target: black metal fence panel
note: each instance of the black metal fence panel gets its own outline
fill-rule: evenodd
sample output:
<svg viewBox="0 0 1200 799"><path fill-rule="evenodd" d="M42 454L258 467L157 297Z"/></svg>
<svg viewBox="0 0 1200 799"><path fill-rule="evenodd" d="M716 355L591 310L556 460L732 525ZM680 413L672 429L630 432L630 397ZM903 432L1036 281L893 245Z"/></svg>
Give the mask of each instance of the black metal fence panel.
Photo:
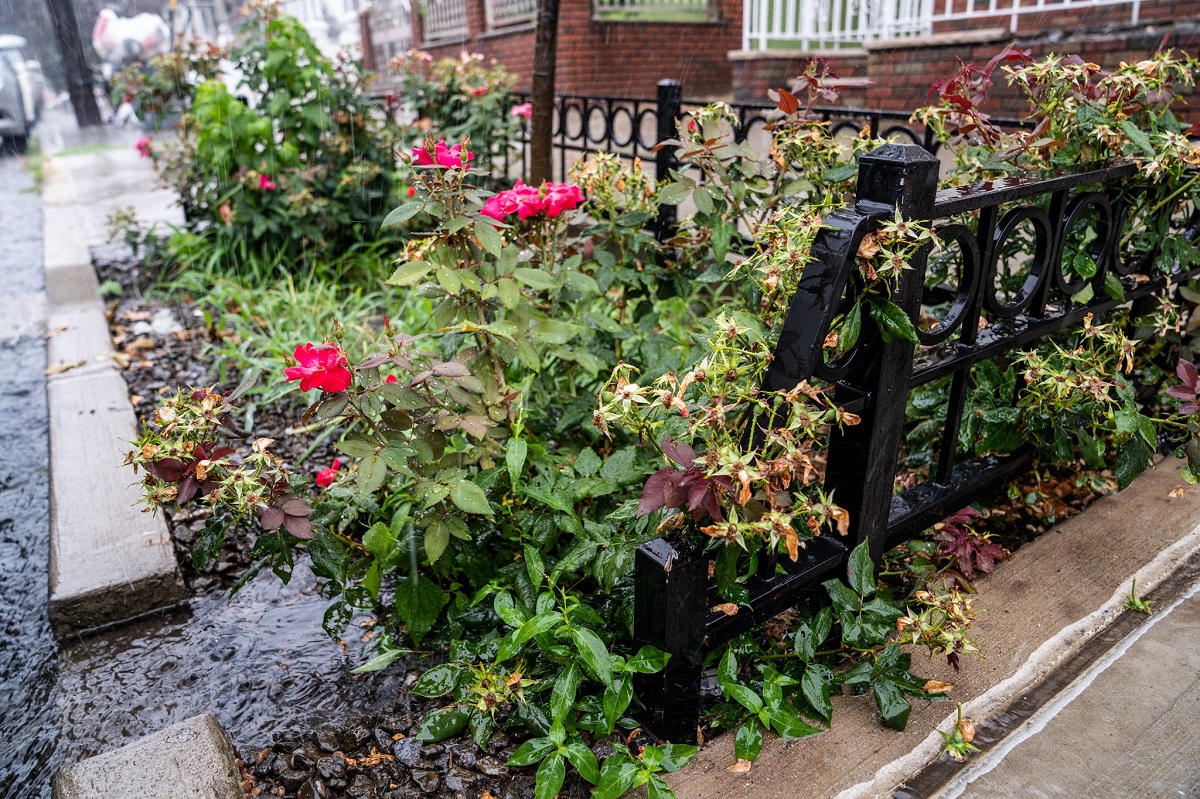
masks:
<svg viewBox="0 0 1200 799"><path fill-rule="evenodd" d="M850 536L845 542L822 536L810 541L797 563L780 560L783 575L768 567L750 588L751 602L731 618L713 610L713 587L707 579L710 556L683 539L658 539L640 548L636 562L635 636L673 654L663 673L646 677L638 694L651 703L653 731L672 740L695 740L700 708L698 690L704 653L780 610L800 602L833 572L844 569L850 547L866 540L876 560L887 549L971 502L980 492L1006 483L1029 462L1029 451L979 457L960 451L959 438L972 367L1128 303L1143 302L1169 285L1200 273L1200 269L1157 272L1154 251L1134 257L1119 245L1137 224L1125 190L1138 167L1131 163L1028 176L937 192L939 160L918 144L886 144L861 159L855 204L828 217L794 296L764 382L764 391L789 390L805 379L834 383L836 401L862 416L859 425L831 432L824 487L851 516ZM939 238L960 253L957 286L940 287L950 307L937 323L917 332L922 345L865 334L837 363L826 362L823 345L838 315L854 302L850 279L861 240L898 209L908 219L930 221ZM942 377L950 381L946 414L931 476L897 495L894 491L909 392ZM1099 238L1088 248L1097 270L1087 280L1066 274L1062 257L1078 220L1091 213ZM906 268L890 298L914 321L930 291L926 284L927 248ZM1017 287L1003 290L996 284L1005 245L1023 225L1027 233ZM1200 213L1193 211L1173 224L1173 235L1200 240ZM1123 298L1114 299L1102 290L1110 274L1121 282ZM1087 285L1094 289L1088 301L1078 301Z"/></svg>

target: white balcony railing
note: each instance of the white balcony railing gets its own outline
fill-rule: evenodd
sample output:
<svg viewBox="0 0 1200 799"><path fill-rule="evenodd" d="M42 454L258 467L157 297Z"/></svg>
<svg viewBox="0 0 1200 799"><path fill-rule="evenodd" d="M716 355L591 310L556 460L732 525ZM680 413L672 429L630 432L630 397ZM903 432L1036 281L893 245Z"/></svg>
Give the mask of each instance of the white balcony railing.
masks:
<svg viewBox="0 0 1200 799"><path fill-rule="evenodd" d="M506 26L529 23L536 19L538 7L537 0L486 0L485 5L487 24L489 29L501 28Z"/></svg>
<svg viewBox="0 0 1200 799"><path fill-rule="evenodd" d="M423 37L427 41L467 36L467 17L465 0L422 0L423 18Z"/></svg>
<svg viewBox="0 0 1200 799"><path fill-rule="evenodd" d="M593 0L593 10L596 17L607 19L626 18L633 20L653 19L663 21L707 19L711 13L710 0Z"/></svg>
<svg viewBox="0 0 1200 799"><path fill-rule="evenodd" d="M1130 5L1130 22L1138 22L1140 0L744 0L743 50L796 49L806 50L837 49L858 46L867 41L928 35L934 31L937 24L994 18L1001 25L1006 17L1011 31L1017 32L1019 20L1023 15L1115 5Z"/></svg>

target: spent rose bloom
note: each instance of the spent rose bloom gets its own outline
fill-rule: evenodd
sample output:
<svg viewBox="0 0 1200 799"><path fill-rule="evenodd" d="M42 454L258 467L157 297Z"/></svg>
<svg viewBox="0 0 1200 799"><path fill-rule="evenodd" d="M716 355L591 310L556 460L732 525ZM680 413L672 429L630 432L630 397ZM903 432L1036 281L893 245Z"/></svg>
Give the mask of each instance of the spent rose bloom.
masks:
<svg viewBox="0 0 1200 799"><path fill-rule="evenodd" d="M510 115L514 117L520 117L528 120L532 118L532 104L527 102L521 104L513 105L510 110Z"/></svg>
<svg viewBox="0 0 1200 799"><path fill-rule="evenodd" d="M259 189L265 191L275 190L278 187L276 185L267 174L261 174L259 180Z"/></svg>
<svg viewBox="0 0 1200 799"><path fill-rule="evenodd" d="M297 346L293 354L299 365L284 370L287 381L300 380L300 387L303 392L317 387L326 392L335 393L344 391L351 385L352 377L345 353L337 346L330 344L316 346L310 343Z"/></svg>
<svg viewBox="0 0 1200 799"><path fill-rule="evenodd" d="M148 137L142 137L137 140L135 144L135 148L139 152L140 156L144 158L152 156L151 141Z"/></svg>
<svg viewBox="0 0 1200 799"><path fill-rule="evenodd" d="M331 466L321 469L314 478L315 483L322 488L328 488L334 480L341 466L341 460L335 458Z"/></svg>

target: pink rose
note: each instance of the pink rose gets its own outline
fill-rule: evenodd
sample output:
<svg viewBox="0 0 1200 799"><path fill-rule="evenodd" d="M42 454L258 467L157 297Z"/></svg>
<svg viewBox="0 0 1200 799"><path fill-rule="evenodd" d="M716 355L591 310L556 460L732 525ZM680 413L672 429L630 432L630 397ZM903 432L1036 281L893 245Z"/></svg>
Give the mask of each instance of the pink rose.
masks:
<svg viewBox="0 0 1200 799"><path fill-rule="evenodd" d="M532 118L532 104L527 102L522 104L513 105L510 111L510 115L514 117L520 117L527 120Z"/></svg>
<svg viewBox="0 0 1200 799"><path fill-rule="evenodd" d="M293 354L299 366L284 369L287 381L300 380L300 387L303 392L318 387L323 391L333 393L344 391L351 385L352 377L345 353L337 346L330 344L318 346L308 343L297 346Z"/></svg>
<svg viewBox="0 0 1200 799"><path fill-rule="evenodd" d="M143 137L137 140L135 144L135 149L139 152L140 156L144 158L152 156L151 141L149 138Z"/></svg>
<svg viewBox="0 0 1200 799"><path fill-rule="evenodd" d="M259 180L259 189L265 191L273 190L277 188L276 184L265 174L261 174Z"/></svg>
<svg viewBox="0 0 1200 799"><path fill-rule="evenodd" d="M579 187L573 185L548 183L546 187L545 203L547 216L551 218L557 218L563 211L575 209L583 200Z"/></svg>

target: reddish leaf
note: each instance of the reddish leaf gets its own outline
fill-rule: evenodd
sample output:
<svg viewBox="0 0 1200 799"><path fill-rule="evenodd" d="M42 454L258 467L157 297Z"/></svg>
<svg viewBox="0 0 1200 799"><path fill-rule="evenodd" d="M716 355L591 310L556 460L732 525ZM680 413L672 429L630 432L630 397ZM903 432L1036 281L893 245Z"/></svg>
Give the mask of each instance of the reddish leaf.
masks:
<svg viewBox="0 0 1200 799"><path fill-rule="evenodd" d="M268 508L260 515L260 525L264 531L271 531L277 529L284 523L287 516L283 511L277 508Z"/></svg>
<svg viewBox="0 0 1200 799"><path fill-rule="evenodd" d="M638 516L643 516L665 507L680 507L682 503L682 493L680 483L684 474L672 468L665 468L654 473L647 480L640 499L637 512Z"/></svg>
<svg viewBox="0 0 1200 799"><path fill-rule="evenodd" d="M661 447L664 455L672 461L685 469L689 469L695 466L696 455L692 447L686 444L675 441L668 436L664 436L661 442Z"/></svg>
<svg viewBox="0 0 1200 799"><path fill-rule="evenodd" d="M296 538L305 540L313 538L313 528L312 524L308 518L300 516L287 516L284 520L283 525L287 532Z"/></svg>
<svg viewBox="0 0 1200 799"><path fill-rule="evenodd" d="M788 115L796 113L800 109L800 104L797 98L790 92L781 88L778 92L779 97L778 102L778 106L779 110Z"/></svg>
<svg viewBox="0 0 1200 799"><path fill-rule="evenodd" d="M180 505L184 504L191 500L197 494L199 487L199 483L193 475L187 475L179 484L175 502Z"/></svg>
<svg viewBox="0 0 1200 799"><path fill-rule="evenodd" d="M180 482L188 471L188 466L177 459L169 458L158 461L144 463L144 469L155 477L166 482Z"/></svg>
<svg viewBox="0 0 1200 799"><path fill-rule="evenodd" d="M311 514L313 510L304 499L293 497L282 502L279 507L283 512L289 516L307 516Z"/></svg>
<svg viewBox="0 0 1200 799"><path fill-rule="evenodd" d="M444 362L436 365L432 367L433 374L445 377L460 377L470 375L470 371L465 365L455 362Z"/></svg>

